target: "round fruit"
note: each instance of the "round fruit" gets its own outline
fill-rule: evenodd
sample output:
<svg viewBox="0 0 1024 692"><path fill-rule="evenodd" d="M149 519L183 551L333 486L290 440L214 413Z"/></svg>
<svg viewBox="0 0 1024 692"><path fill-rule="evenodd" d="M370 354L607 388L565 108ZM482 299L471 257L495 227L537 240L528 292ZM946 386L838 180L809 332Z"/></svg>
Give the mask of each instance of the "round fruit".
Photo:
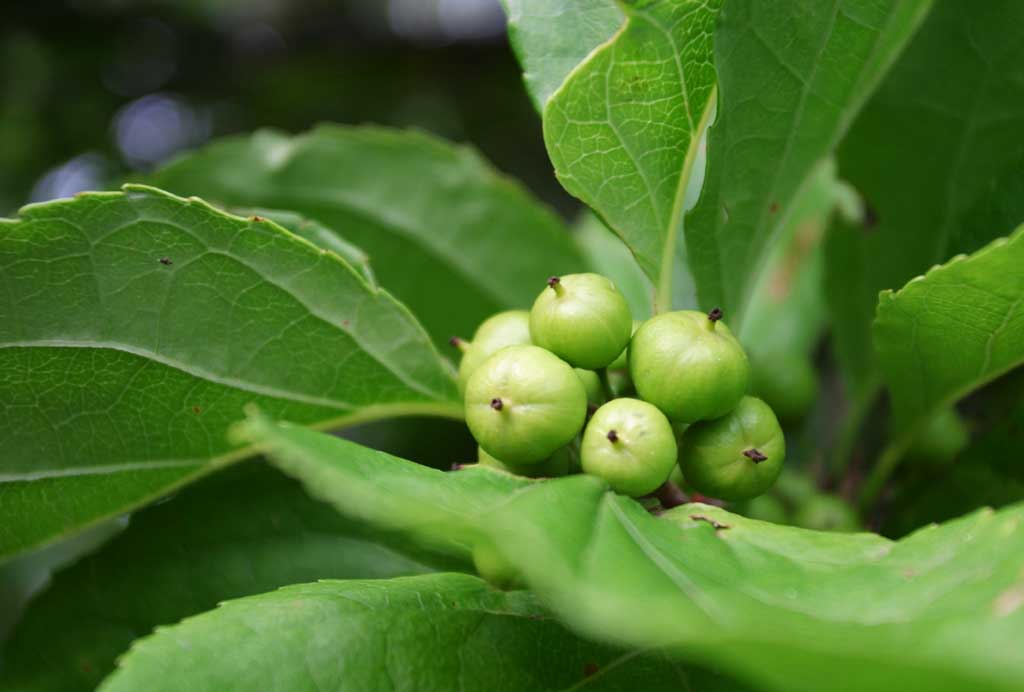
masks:
<svg viewBox="0 0 1024 692"><path fill-rule="evenodd" d="M517 588L521 588L521 579L517 570L498 554L497 550L489 543L480 543L474 547L472 556L475 569L480 577L496 588L506 590Z"/></svg>
<svg viewBox="0 0 1024 692"><path fill-rule="evenodd" d="M782 421L799 422L810 410L818 397L818 379L809 359L803 355L778 355L774 354L756 355L751 353L752 374L751 389L754 394L765 401Z"/></svg>
<svg viewBox="0 0 1024 692"><path fill-rule="evenodd" d="M617 492L633 496L640 496L653 492L667 480L676 462L677 450L674 432L667 418L654 406L636 399L616 399L602 406L594 413L583 435L581 449L582 470L586 473L603 478Z"/></svg>
<svg viewBox="0 0 1024 692"><path fill-rule="evenodd" d="M763 493L775 482L781 471L785 455L785 444L782 431L772 410L761 400L749 396L742 398L736 408L724 417L691 425L682 436L679 457L679 464L688 484L702 494L726 500L743 500L752 498Z"/></svg>
<svg viewBox="0 0 1024 692"><path fill-rule="evenodd" d="M606 367L610 370L626 370L628 367L628 345L614 361ZM642 323L637 320L633 320L631 334L634 334Z"/></svg>
<svg viewBox="0 0 1024 692"><path fill-rule="evenodd" d="M821 494L814 497L799 508L794 517L794 522L797 526L822 531L855 532L862 529L856 514L849 505L838 498L833 496Z"/></svg>
<svg viewBox="0 0 1024 692"><path fill-rule="evenodd" d="M574 370L584 386L589 404L598 406L605 401L604 388L597 373L591 370L586 370L578 368L574 368Z"/></svg>
<svg viewBox="0 0 1024 692"><path fill-rule="evenodd" d="M942 409L932 417L916 435L907 452L907 456L918 461L939 465L951 462L969 442L969 433L966 426L954 408L948 407Z"/></svg>
<svg viewBox="0 0 1024 692"><path fill-rule="evenodd" d="M482 363L499 350L508 346L530 344L529 321L529 313L524 310L514 310L496 313L479 325L470 343L453 337L452 343L464 351L459 367L458 382L463 392L470 377Z"/></svg>
<svg viewBox="0 0 1024 692"><path fill-rule="evenodd" d="M765 494L750 500L743 509L743 514L750 518L778 524L784 524L788 523L788 515L785 507L781 501L769 494Z"/></svg>
<svg viewBox="0 0 1024 692"><path fill-rule="evenodd" d="M582 273L549 278L548 284L535 301L530 312L530 332L533 343L554 353L574 366L591 370L605 367L619 356L629 343L632 321L626 300L610 280L598 274Z"/></svg>
<svg viewBox="0 0 1024 692"><path fill-rule="evenodd" d="M749 378L749 364L744 350L721 320L721 311L716 309L707 314L694 311L681 311L661 314L644 323L632 338L629 351L629 367L633 382L640 397L658 407L672 420L687 423L723 416L734 408L746 392Z"/></svg>
<svg viewBox="0 0 1024 692"><path fill-rule="evenodd" d="M571 460L570 447L564 447L555 452L552 456L541 462L533 464L518 465L502 462L486 452L482 447L478 447L478 465L501 470L513 474L531 478L549 478L567 475Z"/></svg>
<svg viewBox="0 0 1024 692"><path fill-rule="evenodd" d="M540 462L571 441L583 426L588 402L584 386L572 367L551 353L537 346L508 346L487 359L470 377L465 394L465 409L466 421L479 446L496 458L511 464L524 464Z"/></svg>

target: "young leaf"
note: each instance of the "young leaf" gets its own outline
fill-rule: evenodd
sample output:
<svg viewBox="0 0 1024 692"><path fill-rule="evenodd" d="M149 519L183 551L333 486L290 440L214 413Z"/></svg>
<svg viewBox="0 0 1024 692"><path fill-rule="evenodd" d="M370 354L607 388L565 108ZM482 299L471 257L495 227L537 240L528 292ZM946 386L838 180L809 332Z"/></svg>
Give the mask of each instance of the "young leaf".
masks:
<svg viewBox="0 0 1024 692"><path fill-rule="evenodd" d="M596 48L614 34L624 21L624 15L615 0L589 0L585 2L565 2L561 0L502 0L507 14L509 39L523 68L526 87L538 111L542 112L551 95L559 88L573 70Z"/></svg>
<svg viewBox="0 0 1024 692"><path fill-rule="evenodd" d="M101 687L102 692L187 689L192 691L255 690L290 692L330 690L487 690L497 692L640 689L666 692L690 686L688 673L661 655L621 650L577 638L552 619L527 592L501 592L468 575L438 574L379 581L319 581L230 602L136 643ZM701 685L721 683L709 675L698 673L692 681Z"/></svg>
<svg viewBox="0 0 1024 692"><path fill-rule="evenodd" d="M0 692L24 689L47 692L71 689L94 689L114 667L115 658L135 639L149 634L155 626L171 624L214 607L220 602L318 578L384 578L429 572L429 567L388 547L385 534L369 535L365 529L345 520L328 506L308 498L299 485L262 464L249 463L209 478L170 501L137 513L126 531L93 555L57 575L50 588L34 601L3 652L6 663L0 682Z"/></svg>
<svg viewBox="0 0 1024 692"><path fill-rule="evenodd" d="M881 3L858 0L800 0L781 3L758 0L742 0L726 5L715 34L715 60L719 83L718 115L708 137L708 170L702 195L687 219L686 243L702 306L721 306L734 329L743 330L754 291L780 229L793 211L793 201L817 164L832 151L863 104L926 13L931 0Z"/></svg>
<svg viewBox="0 0 1024 692"><path fill-rule="evenodd" d="M225 440L226 428L242 417L242 407L250 401L291 420L332 427L401 414L462 416L450 369L407 309L332 253L317 248L268 221L229 216L198 200L185 200L149 187L127 186L124 192L98 193L24 208L19 219L0 221L0 271L5 289L0 296L0 458L0 559L145 503L217 465L249 454Z"/></svg>
<svg viewBox="0 0 1024 692"><path fill-rule="evenodd" d="M529 307L549 275L580 271L584 262L558 218L517 185L498 174L470 148L456 147L419 133L372 128L321 127L294 137L271 131L226 139L180 158L154 175L155 184L181 194L193 194L230 206L287 209L328 226L371 256L379 281L412 310L439 346L456 334L471 335L478 324L496 310Z"/></svg>
<svg viewBox="0 0 1024 692"><path fill-rule="evenodd" d="M366 480L364 466L350 445L305 429L255 420L248 427L293 472L346 513L395 529L395 507L410 531L436 533L439 545L451 529L449 522L423 519L462 516L472 523L461 539L491 546L562 619L587 636L613 640L627 647L667 647L686 660L715 666L765 689L793 692L832 689L838 678L847 690L918 689L943 692L967 689L1016 690L1024 669L1018 646L1024 627L1024 504L995 512L984 510L942 526L926 529L896 543L872 534L834 534L774 525L744 518L707 505L687 505L655 518L633 500L612 494L596 477L580 476L529 483L521 480L500 490L467 471L409 475L401 486L390 482L398 468L379 482ZM466 490L473 484L487 490L479 495Z"/></svg>
<svg viewBox="0 0 1024 692"><path fill-rule="evenodd" d="M681 233L686 192L702 132L714 104L715 76L712 61L712 35L720 0L621 3L628 20L613 38L589 55L550 98L543 114L545 143L563 187L597 211L628 246L658 290L658 309L670 309L677 236Z"/></svg>
<svg viewBox="0 0 1024 692"><path fill-rule="evenodd" d="M939 3L850 130L838 153L841 174L861 192L871 212L864 226L839 225L826 242L826 289L831 310L837 354L855 398L868 397L878 388L878 366L872 346L871 326L881 289L895 289L956 252L971 252L1016 227L1024 216L981 227L975 221L989 212L974 206L982 198L991 210L1004 198L1013 202L1020 186L1000 187L994 180L1022 169L1024 144L1019 132L1024 122L1024 82L1020 78L1020 66L1024 58L1024 4L1014 0L996 0L978 5L955 2Z"/></svg>
<svg viewBox="0 0 1024 692"><path fill-rule="evenodd" d="M1024 362L1024 252L1024 225L1010 237L998 240L970 256L959 256L910 282L898 292L886 291L880 295L874 330L874 345L892 398L891 442L864 492L872 496L917 433L937 411Z"/></svg>

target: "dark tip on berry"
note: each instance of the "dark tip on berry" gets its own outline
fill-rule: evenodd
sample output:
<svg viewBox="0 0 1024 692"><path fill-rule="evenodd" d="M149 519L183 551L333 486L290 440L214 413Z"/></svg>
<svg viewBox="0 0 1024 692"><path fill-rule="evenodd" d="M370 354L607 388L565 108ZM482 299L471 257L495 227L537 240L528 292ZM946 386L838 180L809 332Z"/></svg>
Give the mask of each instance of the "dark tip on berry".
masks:
<svg viewBox="0 0 1024 692"><path fill-rule="evenodd" d="M723 315L723 312L720 308L716 307L707 313L708 319L712 322L716 322L722 319Z"/></svg>
<svg viewBox="0 0 1024 692"><path fill-rule="evenodd" d="M550 276L547 280L547 285L553 289L557 287L560 283L560 278L557 276Z"/></svg>
<svg viewBox="0 0 1024 692"><path fill-rule="evenodd" d="M609 441L613 443L617 442L619 439L618 433L614 430L609 430L606 436Z"/></svg>
<svg viewBox="0 0 1024 692"><path fill-rule="evenodd" d="M166 266L169 266L173 264L173 261L168 257L162 257L159 259L159 263Z"/></svg>
<svg viewBox="0 0 1024 692"><path fill-rule="evenodd" d="M760 463L768 459L765 455L755 448L751 448L743 452L743 455L756 463Z"/></svg>
<svg viewBox="0 0 1024 692"><path fill-rule="evenodd" d="M449 344L456 349L463 350L465 343L463 339L457 336L452 336L448 341Z"/></svg>
<svg viewBox="0 0 1024 692"><path fill-rule="evenodd" d="M490 407L495 410L498 411L502 410L503 406L503 401L499 398L493 398L490 403Z"/></svg>

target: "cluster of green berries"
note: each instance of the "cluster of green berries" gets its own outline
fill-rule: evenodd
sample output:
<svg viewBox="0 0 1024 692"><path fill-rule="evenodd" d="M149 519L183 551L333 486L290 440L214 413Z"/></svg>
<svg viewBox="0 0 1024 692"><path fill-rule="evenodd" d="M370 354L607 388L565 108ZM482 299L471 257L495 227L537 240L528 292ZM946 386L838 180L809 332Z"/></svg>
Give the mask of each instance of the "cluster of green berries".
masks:
<svg viewBox="0 0 1024 692"><path fill-rule="evenodd" d="M466 422L479 445L479 463L528 476L557 476L577 470L603 478L615 491L633 496L649 495L663 485L674 471L681 472L687 487L706 496L739 501L761 495L780 474L785 453L783 434L771 407L749 395L750 367L743 348L722 321L721 310L662 313L642 323L635 323L623 296L609 279L594 273L551 277L529 311L512 311L495 314L480 325L471 341L451 340L463 353L458 376L464 397Z"/></svg>

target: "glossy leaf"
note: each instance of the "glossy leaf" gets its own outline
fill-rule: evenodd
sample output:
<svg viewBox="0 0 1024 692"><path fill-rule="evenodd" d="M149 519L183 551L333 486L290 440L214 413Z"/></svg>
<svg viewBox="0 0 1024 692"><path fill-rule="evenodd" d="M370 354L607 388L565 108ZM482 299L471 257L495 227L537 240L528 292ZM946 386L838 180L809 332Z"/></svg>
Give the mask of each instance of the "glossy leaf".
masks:
<svg viewBox="0 0 1024 692"><path fill-rule="evenodd" d="M409 307L440 346L455 334L470 334L491 313L504 309L529 307L549 275L579 271L584 263L559 219L516 184L498 174L471 149L451 145L419 133L370 128L324 126L295 137L272 131L226 139L178 159L154 175L155 184L181 194L196 194L211 201L235 207L263 207L292 210L335 231L370 255L379 282Z"/></svg>
<svg viewBox="0 0 1024 692"><path fill-rule="evenodd" d="M149 634L156 626L176 623L183 618L215 607L219 602L319 578L386 578L430 571L423 563L376 542L383 534L372 536L322 503L310 499L298 484L261 464L250 463L217 475L185 491L181 496L136 514L127 530L95 554L57 575L51 587L35 600L4 650L7 664L0 675L0 691L29 689L39 692L94 688L114 667L115 658L135 639Z"/></svg>
<svg viewBox="0 0 1024 692"><path fill-rule="evenodd" d="M841 679L844 689L1016 690L1024 668L1018 645L1024 630L1024 504L995 512L984 510L942 526L926 529L896 543L875 535L823 533L753 521L707 505L685 505L656 518L633 500L612 494L596 477L579 476L536 482L516 481L499 490L484 470L406 475L403 486L392 482L401 461L380 459L396 469L379 480L366 481L363 462L348 445L308 430L255 420L247 428L263 441L289 473L297 474L341 509L384 527L447 535L449 517L463 517L469 527L463 539L491 546L562 619L587 636L609 639L630 647L667 646L684 659L715 666L766 690L829 690Z"/></svg>
<svg viewBox="0 0 1024 692"><path fill-rule="evenodd" d="M766 2L759 0L741 0L725 4L715 35L715 63L718 74L719 102L717 120L708 133L708 172L701 198L687 219L686 244L702 307L722 307L736 330L743 331L754 292L781 229L794 210L793 202L817 164L833 150L853 119L928 10L929 0L883 3L860 0Z"/></svg>
<svg viewBox="0 0 1024 692"><path fill-rule="evenodd" d="M843 225L830 234L827 243L827 292L832 313L837 354L855 398L869 395L877 388L879 371L872 347L871 325L881 289L895 289L956 252L971 252L1018 226L1024 216L981 226L977 224L1000 204L993 191L1013 205L1017 192L1012 185L1002 189L997 180L1020 170L1024 157L1024 140L1019 136L1024 123L1024 81L1020 67L1024 60L1024 4L1011 0L997 0L976 5L954 2L939 3L852 127L838 152L840 174L861 192L871 210L868 227ZM974 206L985 197L984 210Z"/></svg>
<svg viewBox="0 0 1024 692"><path fill-rule="evenodd" d="M1024 225L1007 239L1000 239L970 256L959 256L913 280L897 292L882 292L874 325L874 344L891 396L893 410L890 430L891 444L879 462L881 468L873 483L880 483L913 438L938 410L1024 362L1024 249ZM868 487L870 494L878 488Z"/></svg>
<svg viewBox="0 0 1024 692"><path fill-rule="evenodd" d="M294 421L334 427L383 417L415 414L460 417L461 409L450 369L405 307L366 280L334 253L316 248L270 222L229 216L198 200L185 200L151 188L130 185L124 192L86 194L77 198L26 207L19 218L0 222L0 398L0 557L21 551L145 503L211 469L249 453L227 442L225 433L249 402Z"/></svg>
<svg viewBox="0 0 1024 692"><path fill-rule="evenodd" d="M551 96L561 85L575 68L596 48L610 38L624 22L624 15L615 0L589 0L585 2L566 2L562 0L503 0L507 18L510 41L522 65L526 87L537 109L541 112Z"/></svg>
<svg viewBox="0 0 1024 692"><path fill-rule="evenodd" d="M712 35L720 0L671 2L634 2L621 4L627 18L623 28L579 65L548 102L543 116L545 141L559 180L567 190L591 206L625 242L658 290L659 310L670 307L677 239L682 229L685 198L701 135L714 103L715 76L712 61Z"/></svg>
<svg viewBox="0 0 1024 692"><path fill-rule="evenodd" d="M687 672L660 655L623 651L575 638L545 612L528 592L495 592L479 579L464 575L440 574L376 581L319 581L223 604L219 608L136 643L120 663L120 668L99 688L104 692L127 690L188 690L217 692L255 689L286 692L333 690L394 690L446 692L461 689L519 692L523 690L676 690L691 683ZM703 674L693 680L704 689L737 689Z"/></svg>

